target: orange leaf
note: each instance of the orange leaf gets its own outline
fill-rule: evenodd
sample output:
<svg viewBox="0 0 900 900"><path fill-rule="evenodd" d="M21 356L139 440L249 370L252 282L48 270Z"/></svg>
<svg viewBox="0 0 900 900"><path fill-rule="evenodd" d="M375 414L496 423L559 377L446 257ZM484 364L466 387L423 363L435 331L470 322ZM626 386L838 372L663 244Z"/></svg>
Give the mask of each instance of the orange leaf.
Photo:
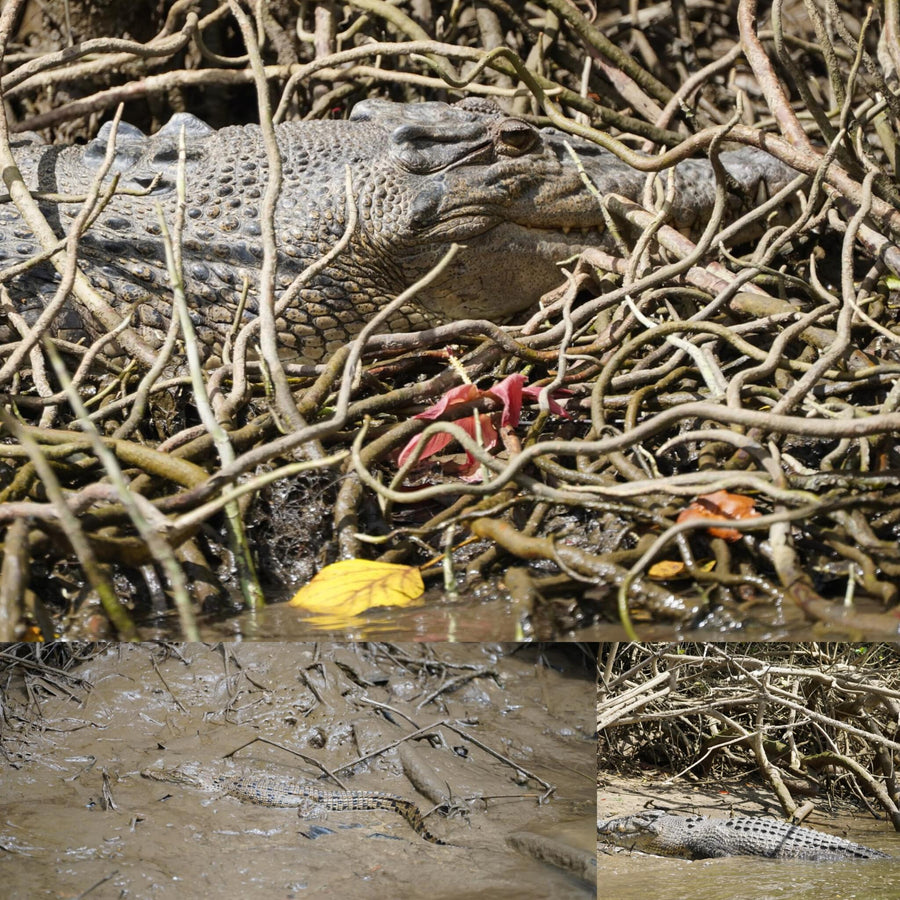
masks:
<svg viewBox="0 0 900 900"><path fill-rule="evenodd" d="M722 490L711 494L699 496L695 502L700 502L712 509L732 519L752 518L760 515L754 508L754 500L749 496L735 494Z"/></svg>
<svg viewBox="0 0 900 900"><path fill-rule="evenodd" d="M305 586L298 591L289 604L313 613L323 613L331 616L351 618L377 606L406 606L419 605L424 586L419 570L414 567L355 559L335 563L324 568Z"/></svg>
<svg viewBox="0 0 900 900"><path fill-rule="evenodd" d="M699 518L717 521L739 520L761 516L754 508L754 502L752 498L742 495L733 494L723 490L705 495L701 495L679 514L676 522L691 521ZM731 541L739 540L742 534L735 529L727 528L711 527L707 530L711 536Z"/></svg>

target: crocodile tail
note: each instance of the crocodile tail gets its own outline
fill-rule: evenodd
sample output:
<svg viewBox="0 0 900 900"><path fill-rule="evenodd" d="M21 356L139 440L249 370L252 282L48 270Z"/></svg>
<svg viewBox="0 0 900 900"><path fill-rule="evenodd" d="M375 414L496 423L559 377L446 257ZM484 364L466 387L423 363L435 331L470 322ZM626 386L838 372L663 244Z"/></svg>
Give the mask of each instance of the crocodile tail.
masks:
<svg viewBox="0 0 900 900"><path fill-rule="evenodd" d="M439 845L446 845L446 842L431 834L425 827L421 813L418 807L412 801L396 798L387 797L378 799L383 808L392 809L404 818L418 835L427 841Z"/></svg>

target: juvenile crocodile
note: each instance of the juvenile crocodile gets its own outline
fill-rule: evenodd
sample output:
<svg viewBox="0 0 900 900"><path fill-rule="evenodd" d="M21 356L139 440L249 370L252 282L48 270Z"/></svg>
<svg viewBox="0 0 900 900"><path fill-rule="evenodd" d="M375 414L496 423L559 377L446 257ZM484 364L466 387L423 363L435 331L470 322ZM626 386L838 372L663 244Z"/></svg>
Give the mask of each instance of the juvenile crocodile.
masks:
<svg viewBox="0 0 900 900"><path fill-rule="evenodd" d="M402 104L373 99L357 103L347 121L290 122L276 127L284 175L274 223L278 248L277 291L280 295L302 270L334 248L347 228L346 170L349 165L358 221L347 246L278 313L277 326L285 357L317 362L357 333L379 308L429 271L454 241L465 246L442 276L385 325L394 332L461 318L503 320L529 307L561 281L557 263L603 241L604 219L598 202L584 185L584 172L601 195L616 192L637 199L647 176L595 145L550 128L539 129L483 100ZM263 256L260 220L267 175L266 153L260 128L252 125L214 130L193 116L179 114L152 137L125 123L118 128L112 169L105 182L119 178L117 191L80 240L79 257L83 270L119 315L134 311L133 327L152 346L160 345L170 319L169 284L157 207L173 223L179 135L186 135L187 217L183 242L185 283L197 333L208 357L219 352L232 327L257 317L257 271ZM31 190L83 197L106 153L111 130L108 123L87 146L57 147L22 139L12 150ZM12 268L40 251L36 239L11 202L0 203L0 272L15 311L33 324L60 278L48 262L11 276ZM797 173L762 151L746 148L720 155L728 174L732 215L783 187ZM705 223L713 206L716 183L709 160L688 160L677 166L672 222L682 230ZM52 329L61 338L86 341L106 332L71 302ZM81 204L42 198L41 208L59 238L68 233ZM18 332L0 322L0 342L18 339ZM249 296L241 306L245 276L249 276Z"/></svg>
<svg viewBox="0 0 900 900"><path fill-rule="evenodd" d="M822 832L789 824L770 817L741 817L726 819L676 815L662 810L650 810L641 813L598 822L598 835L605 841L624 848L651 854L696 859L732 856L757 856L770 858L821 861L878 858L890 858L889 854Z"/></svg>
<svg viewBox="0 0 900 900"><path fill-rule="evenodd" d="M323 810L339 811L385 809L396 812L405 819L419 836L431 843L445 845L444 841L433 835L425 828L420 810L413 802L383 792L367 791L345 791L324 789L311 782L286 776L263 772L249 773L238 770L212 770L197 764L185 764L174 768L146 768L140 773L144 777L159 781L185 785L205 791L229 795L241 801L268 807L297 808L300 817L313 817Z"/></svg>

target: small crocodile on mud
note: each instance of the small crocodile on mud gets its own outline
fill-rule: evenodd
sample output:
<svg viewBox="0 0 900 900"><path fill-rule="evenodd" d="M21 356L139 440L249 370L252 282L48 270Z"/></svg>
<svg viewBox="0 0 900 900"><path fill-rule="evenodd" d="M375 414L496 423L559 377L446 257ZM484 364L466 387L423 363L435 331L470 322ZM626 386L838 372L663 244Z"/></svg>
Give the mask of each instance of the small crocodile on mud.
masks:
<svg viewBox="0 0 900 900"><path fill-rule="evenodd" d="M288 776L264 772L242 772L236 769L221 770L205 768L198 764L185 764L174 768L147 768L141 771L142 776L153 780L184 785L208 792L215 792L233 797L241 801L268 807L297 808L300 817L314 817L324 810L340 811L386 809L397 813L404 818L418 835L428 842L446 846L444 841L433 835L425 828L420 810L413 802L383 792L330 790L321 788L314 783Z"/></svg>
<svg viewBox="0 0 900 900"><path fill-rule="evenodd" d="M346 172L349 166L358 221L346 247L275 313L283 356L302 361L319 361L352 338L380 308L431 270L454 241L464 248L441 276L385 324L388 331L407 331L465 317L504 321L535 304L541 295L562 282L557 263L606 242L604 212L583 181L588 176L601 196L614 192L638 200L648 177L595 145L552 128L539 129L483 100L402 104L373 99L358 103L346 121L285 122L276 128L284 175L274 221L277 249L276 295L281 295L302 271L335 248L347 228ZM160 346L171 318L170 289L158 206L170 225L175 220L178 147L182 131L186 141L186 220L183 237L183 275L197 335L208 363L215 361L233 328L257 317L257 278L263 256L261 218L268 168L262 131L254 125L214 130L194 116L179 114L152 137L125 123L118 127L112 166L103 184L119 179L116 192L78 241L81 268L118 315L133 314L132 327L152 347ZM38 204L59 239L68 234L82 204L59 199L82 196L100 171L112 129L108 123L87 146L48 146L24 137L12 149L28 188L45 194ZM0 271L14 311L32 325L60 282L56 270L46 260L21 272L19 265L42 251L38 241L11 201L0 205ZM798 173L761 150L745 148L720 154L728 176L729 218L785 186ZM683 231L704 226L712 209L717 185L709 159L679 163L670 222ZM71 299L50 330L56 337L75 342L95 339L107 331ZM20 335L0 310L0 342L18 340ZM241 295L249 278L249 293L244 304Z"/></svg>
<svg viewBox="0 0 900 900"><path fill-rule="evenodd" d="M732 856L755 856L779 859L826 861L891 858L889 854L823 832L797 826L769 817L741 817L726 819L671 814L663 810L650 810L641 813L598 822L598 834L601 839L614 845L643 853L692 859L702 859Z"/></svg>

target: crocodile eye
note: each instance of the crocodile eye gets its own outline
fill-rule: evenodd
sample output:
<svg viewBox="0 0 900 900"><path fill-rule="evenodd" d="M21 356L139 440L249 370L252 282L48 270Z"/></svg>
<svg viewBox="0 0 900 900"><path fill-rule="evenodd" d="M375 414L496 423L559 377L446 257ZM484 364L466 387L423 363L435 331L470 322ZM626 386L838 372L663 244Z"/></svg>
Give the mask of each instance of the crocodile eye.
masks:
<svg viewBox="0 0 900 900"><path fill-rule="evenodd" d="M522 120L512 119L507 119L500 124L498 131L498 153L509 156L519 156L529 151L538 140L538 133L532 126Z"/></svg>

